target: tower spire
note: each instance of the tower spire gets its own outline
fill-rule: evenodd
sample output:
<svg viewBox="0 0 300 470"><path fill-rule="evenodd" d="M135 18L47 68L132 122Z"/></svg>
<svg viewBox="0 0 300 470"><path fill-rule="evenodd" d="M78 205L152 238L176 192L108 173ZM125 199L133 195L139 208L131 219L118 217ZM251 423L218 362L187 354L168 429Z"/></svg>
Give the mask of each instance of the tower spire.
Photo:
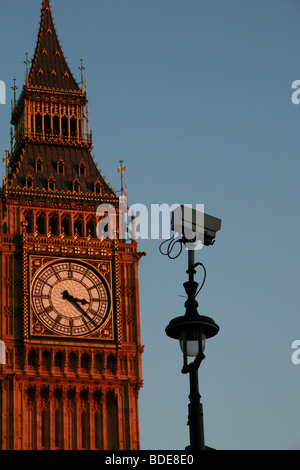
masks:
<svg viewBox="0 0 300 470"><path fill-rule="evenodd" d="M52 88L57 88L64 90L80 91L67 63L60 45L54 24L49 0L43 0L41 12L40 27L35 51L31 68L28 75L28 86L32 86Z"/></svg>

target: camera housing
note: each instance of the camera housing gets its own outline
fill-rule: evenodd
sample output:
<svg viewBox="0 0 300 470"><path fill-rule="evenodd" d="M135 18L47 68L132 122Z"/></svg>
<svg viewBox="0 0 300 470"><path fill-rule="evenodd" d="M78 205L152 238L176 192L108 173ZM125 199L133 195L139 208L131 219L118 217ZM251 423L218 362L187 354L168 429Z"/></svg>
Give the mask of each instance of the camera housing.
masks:
<svg viewBox="0 0 300 470"><path fill-rule="evenodd" d="M199 241L206 246L210 246L214 244L217 230L218 232L221 227L221 219L209 215L185 205L181 205L172 212L171 223L171 229L181 237L186 245L190 245L189 249L196 245Z"/></svg>

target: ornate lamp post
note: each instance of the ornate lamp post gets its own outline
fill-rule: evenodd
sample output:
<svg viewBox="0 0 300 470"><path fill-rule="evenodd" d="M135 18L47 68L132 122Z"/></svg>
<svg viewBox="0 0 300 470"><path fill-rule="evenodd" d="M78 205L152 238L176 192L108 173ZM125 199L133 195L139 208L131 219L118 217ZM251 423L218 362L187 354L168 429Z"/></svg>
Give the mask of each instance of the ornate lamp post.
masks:
<svg viewBox="0 0 300 470"><path fill-rule="evenodd" d="M198 370L201 363L205 356L204 354L206 339L213 337L218 333L219 329L218 325L210 317L199 315L197 310L198 304L195 298L199 284L194 281L195 267L201 263L194 264L191 260L191 263L187 272L189 275L189 281L184 283L185 290L188 297L185 303L186 311L185 315L172 319L166 329L166 334L170 337L179 340L181 349L183 353L183 364L182 373L189 374L190 383L189 408L189 418L188 422L190 429L190 450L205 450L203 418L203 409L200 400L198 381ZM189 260L193 259L194 252L189 250ZM195 358L194 361L188 364L188 357Z"/></svg>
<svg viewBox="0 0 300 470"><path fill-rule="evenodd" d="M186 311L184 315L173 319L165 329L167 336L179 340L181 349L183 353L183 364L182 373L189 374L190 389L189 400L189 418L188 422L190 430L190 451L205 450L203 418L203 409L200 400L198 381L198 370L201 363L205 357L204 353L206 340L216 335L219 331L219 327L212 318L198 314L198 304L196 297L204 284L206 276L206 270L202 263L195 263L194 256L194 249L188 249L188 270L189 280L183 284L187 295L187 300L185 304ZM200 264L204 270L204 279L200 289L197 282L194 281L195 269ZM219 230L221 224L221 220L204 215L209 222L212 220L215 225L213 234L215 237L215 231ZM205 231L204 236L204 245L213 245L213 237L207 237ZM188 358L194 358L193 362L188 363ZM180 242L186 244L186 239L183 238ZM166 254L170 255L170 251Z"/></svg>

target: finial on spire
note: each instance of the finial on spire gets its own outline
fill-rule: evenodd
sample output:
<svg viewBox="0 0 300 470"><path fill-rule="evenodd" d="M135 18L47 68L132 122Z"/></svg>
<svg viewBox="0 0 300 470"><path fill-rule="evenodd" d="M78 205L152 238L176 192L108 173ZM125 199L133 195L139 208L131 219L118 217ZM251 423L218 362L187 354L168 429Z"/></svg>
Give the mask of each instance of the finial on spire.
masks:
<svg viewBox="0 0 300 470"><path fill-rule="evenodd" d="M84 90L84 76L83 72L85 69L85 67L83 65L83 58L81 57L80 61L81 63L81 67L80 65L79 69L81 72L81 89L83 93Z"/></svg>
<svg viewBox="0 0 300 470"><path fill-rule="evenodd" d="M16 90L18 90L18 87L16 85L16 77L14 77L13 82L14 82L14 86L10 88L13 90L14 94L14 99L13 103L15 106L16 102Z"/></svg>
<svg viewBox="0 0 300 470"><path fill-rule="evenodd" d="M6 178L8 174L9 158L10 160L9 153L7 147L6 146L5 155L2 160L4 163L5 161L6 174Z"/></svg>
<svg viewBox="0 0 300 470"><path fill-rule="evenodd" d="M28 68L29 62L28 55L28 51L26 51L25 57L26 55L26 60L24 62L26 66L26 73L28 73Z"/></svg>
<svg viewBox="0 0 300 470"><path fill-rule="evenodd" d="M119 160L120 166L118 168L118 172L121 173L121 196L124 196L124 185L123 187L124 180L123 175L126 170L126 167L123 167L123 160L121 156L120 162Z"/></svg>
<svg viewBox="0 0 300 470"><path fill-rule="evenodd" d="M51 8L50 4L50 0L43 0L42 6L42 10L43 9Z"/></svg>
<svg viewBox="0 0 300 470"><path fill-rule="evenodd" d="M26 51L25 57L26 55L26 60L24 62L25 66L26 64L25 75L25 82L27 85L29 70L29 64L30 62L28 56L28 51Z"/></svg>

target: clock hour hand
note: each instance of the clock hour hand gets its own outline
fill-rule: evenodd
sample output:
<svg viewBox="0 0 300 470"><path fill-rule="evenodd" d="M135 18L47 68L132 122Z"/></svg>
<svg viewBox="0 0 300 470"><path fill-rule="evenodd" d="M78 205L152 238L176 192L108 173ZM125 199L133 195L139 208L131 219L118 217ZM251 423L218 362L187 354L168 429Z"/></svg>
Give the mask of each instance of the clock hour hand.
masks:
<svg viewBox="0 0 300 470"><path fill-rule="evenodd" d="M78 303L78 299L74 298L73 296L68 293L68 291L64 291L62 294L63 298L64 299L74 304L74 305L78 310L81 313L86 317L88 318L90 322L92 322L95 326L97 325L91 317L85 311ZM88 302L84 300L80 302L88 303Z"/></svg>
<svg viewBox="0 0 300 470"><path fill-rule="evenodd" d="M80 304L85 305L89 303L84 299L81 300L77 298L75 298L71 295L67 292L69 291L64 291L62 294L63 299L70 301L68 302L82 303Z"/></svg>
<svg viewBox="0 0 300 470"><path fill-rule="evenodd" d="M63 299L66 300L74 305L78 311L82 314L86 314L86 313L83 309L78 303L74 297L67 292L69 291L64 291L62 294Z"/></svg>
<svg viewBox="0 0 300 470"><path fill-rule="evenodd" d="M81 303L82 305L86 305L89 303L84 299L81 300L76 298L74 300L77 302Z"/></svg>
<svg viewBox="0 0 300 470"><path fill-rule="evenodd" d="M68 301L69 302L74 302L74 297L69 294L67 290L62 293L62 297L63 299Z"/></svg>

